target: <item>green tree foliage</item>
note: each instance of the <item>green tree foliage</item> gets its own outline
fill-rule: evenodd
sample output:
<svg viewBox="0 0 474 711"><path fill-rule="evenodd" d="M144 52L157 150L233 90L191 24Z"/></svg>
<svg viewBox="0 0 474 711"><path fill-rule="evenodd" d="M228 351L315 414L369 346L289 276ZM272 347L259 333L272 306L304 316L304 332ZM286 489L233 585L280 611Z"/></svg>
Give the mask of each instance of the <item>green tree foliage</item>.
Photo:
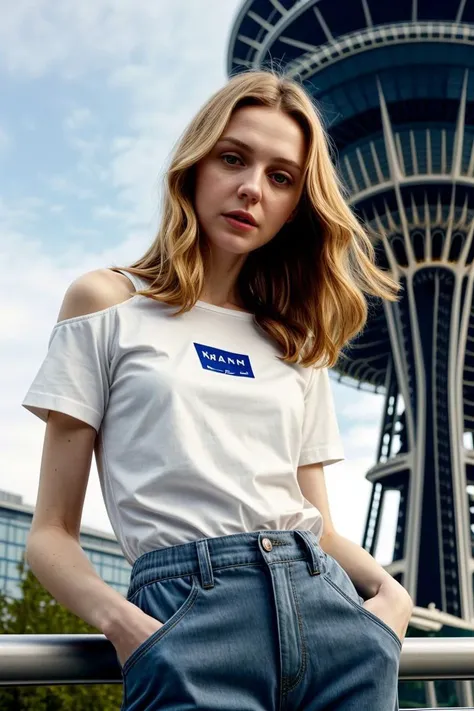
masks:
<svg viewBox="0 0 474 711"><path fill-rule="evenodd" d="M0 593L0 634L97 634L98 630L91 627L54 600L51 596L40 584L26 564L22 562L19 567L21 576L21 598L11 599ZM122 699L122 686L118 684L104 684L82 685L70 685L19 687L0 687L0 711L119 711Z"/></svg>

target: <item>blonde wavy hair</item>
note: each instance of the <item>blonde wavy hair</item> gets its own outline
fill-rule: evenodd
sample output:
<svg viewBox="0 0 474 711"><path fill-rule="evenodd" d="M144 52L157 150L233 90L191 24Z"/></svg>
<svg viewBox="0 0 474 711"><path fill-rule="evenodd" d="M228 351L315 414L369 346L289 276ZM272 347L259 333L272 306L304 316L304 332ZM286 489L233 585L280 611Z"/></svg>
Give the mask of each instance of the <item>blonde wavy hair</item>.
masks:
<svg viewBox="0 0 474 711"><path fill-rule="evenodd" d="M197 217L193 206L194 168L215 146L234 112L243 106L258 105L277 109L292 117L302 129L306 140L307 155L304 170L304 188L296 216L267 244L249 254L239 276L238 289L245 308L253 313L256 323L280 347L282 360L307 366L315 364L331 367L335 365L344 346L364 328L368 313L367 295L395 301L399 287L389 274L376 267L374 250L370 238L345 201L344 191L332 162L328 140L318 111L303 88L296 82L270 71L250 71L235 76L204 105L183 134L177 146L166 174L161 224L156 238L143 257L124 270L150 280L150 287L137 293L177 307L176 315L189 311L200 297L204 281L204 258Z"/></svg>

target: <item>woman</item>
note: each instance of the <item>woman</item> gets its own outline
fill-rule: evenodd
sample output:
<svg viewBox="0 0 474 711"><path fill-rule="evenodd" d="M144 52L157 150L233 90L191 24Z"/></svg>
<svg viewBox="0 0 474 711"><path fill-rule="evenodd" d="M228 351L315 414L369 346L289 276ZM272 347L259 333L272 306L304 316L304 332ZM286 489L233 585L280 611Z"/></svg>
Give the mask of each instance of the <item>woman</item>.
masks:
<svg viewBox="0 0 474 711"><path fill-rule="evenodd" d="M251 72L235 77L204 106L182 137L168 171L161 228L148 253L130 267L99 270L81 276L67 290L46 358L22 404L47 422L37 506L27 547L27 559L34 573L57 600L104 633L115 647L124 677L124 710L268 711L285 708L311 711L397 708L397 680L400 649L413 606L407 593L368 553L336 532L330 516L323 467L343 457L327 373L343 347L365 324L367 294L395 300L398 286L375 266L370 241L346 205L333 169L321 120L301 86L268 72ZM80 547L79 534L83 501L94 449L106 508L121 548L133 567L127 601L99 578Z"/></svg>

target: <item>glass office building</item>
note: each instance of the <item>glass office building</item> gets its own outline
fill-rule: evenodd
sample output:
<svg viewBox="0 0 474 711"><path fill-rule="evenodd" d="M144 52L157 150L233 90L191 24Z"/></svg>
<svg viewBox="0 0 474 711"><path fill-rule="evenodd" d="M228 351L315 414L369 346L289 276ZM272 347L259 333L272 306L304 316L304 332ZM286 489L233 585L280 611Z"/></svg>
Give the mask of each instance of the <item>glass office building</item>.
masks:
<svg viewBox="0 0 474 711"><path fill-rule="evenodd" d="M21 496L0 491L0 590L5 594L12 597L17 597L20 593L18 564L21 560L25 549L27 535L31 525L34 507L24 504ZM131 570L130 566L123 556L115 537L111 534L84 527L81 530L81 545L97 572L103 580L125 596L127 591Z"/></svg>

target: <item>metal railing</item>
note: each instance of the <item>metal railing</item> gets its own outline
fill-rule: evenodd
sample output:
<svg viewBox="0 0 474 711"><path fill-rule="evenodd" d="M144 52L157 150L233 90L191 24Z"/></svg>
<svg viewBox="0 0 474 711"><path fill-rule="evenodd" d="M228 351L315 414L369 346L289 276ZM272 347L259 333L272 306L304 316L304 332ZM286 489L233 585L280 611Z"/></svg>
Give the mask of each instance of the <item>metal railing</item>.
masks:
<svg viewBox="0 0 474 711"><path fill-rule="evenodd" d="M114 683L121 683L122 679L120 668L113 645L102 635L0 635L0 686ZM474 638L457 637L453 638L408 638L404 641L400 664L400 680L427 680L448 679L463 680L474 679Z"/></svg>

